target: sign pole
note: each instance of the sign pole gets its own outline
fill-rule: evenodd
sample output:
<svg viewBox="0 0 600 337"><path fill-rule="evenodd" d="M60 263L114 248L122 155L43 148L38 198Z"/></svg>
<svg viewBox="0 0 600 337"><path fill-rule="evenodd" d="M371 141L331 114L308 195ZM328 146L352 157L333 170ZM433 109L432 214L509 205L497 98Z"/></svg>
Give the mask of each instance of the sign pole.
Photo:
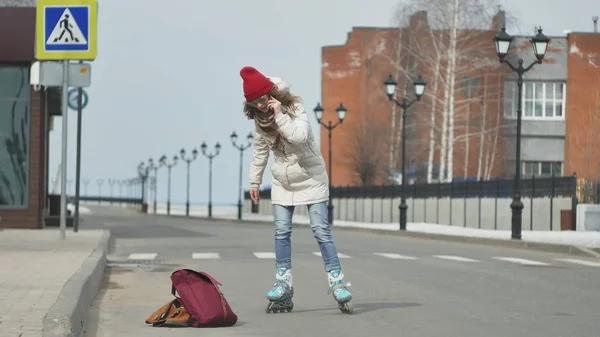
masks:
<svg viewBox="0 0 600 337"><path fill-rule="evenodd" d="M60 225L60 239L65 240L67 203L66 183L67 177L67 152L68 116L68 90L69 60L63 60L63 79L61 108L62 112L62 136L61 171L61 202Z"/></svg>
<svg viewBox="0 0 600 337"><path fill-rule="evenodd" d="M70 60L95 60L97 56L97 22L98 0L37 0L36 9L36 31L35 56L38 61L61 61L63 66L62 87L62 100L61 104L62 116L61 180L60 240L65 240L67 213L67 150L69 91L69 72ZM78 221L79 187L79 166L80 162L79 153L81 112L83 108L81 100L83 91L79 88L78 107L78 155L77 164L78 168L77 175L77 203L76 212ZM74 230L78 231L78 223L74 223ZM74 84L73 87L81 87L81 85Z"/></svg>
<svg viewBox="0 0 600 337"><path fill-rule="evenodd" d="M77 99L77 114L78 118L77 123L77 139L76 162L76 180L75 203L74 219L73 228L74 232L78 232L79 224L80 184L81 162L81 149L82 115L82 100L83 90L80 86L77 90L78 94Z"/></svg>

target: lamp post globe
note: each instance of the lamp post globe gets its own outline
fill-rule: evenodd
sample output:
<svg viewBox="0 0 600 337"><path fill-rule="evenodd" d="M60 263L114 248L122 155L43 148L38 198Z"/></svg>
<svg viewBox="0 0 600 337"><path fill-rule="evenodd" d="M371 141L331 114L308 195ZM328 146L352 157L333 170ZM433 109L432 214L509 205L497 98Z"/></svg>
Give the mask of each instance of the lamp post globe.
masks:
<svg viewBox="0 0 600 337"><path fill-rule="evenodd" d="M497 54L501 61L507 55L513 40L513 37L506 33L506 28L502 27L501 31L495 36L494 40Z"/></svg>
<svg viewBox="0 0 600 337"><path fill-rule="evenodd" d="M343 105L341 102L337 109L336 110L337 115L341 123L344 119L345 118L347 111L347 110Z"/></svg>
<svg viewBox="0 0 600 337"><path fill-rule="evenodd" d="M542 29L540 27L538 30L538 34L531 39L535 55L537 58L540 63L545 56L550 39L542 33Z"/></svg>
<svg viewBox="0 0 600 337"><path fill-rule="evenodd" d="M396 91L397 83L394 79L390 73L388 77L384 82L385 88L386 89L386 93L390 99L393 97Z"/></svg>
<svg viewBox="0 0 600 337"><path fill-rule="evenodd" d="M419 100L420 100L424 93L426 85L426 83L423 79L421 75L418 76L418 77L413 83L415 90L415 94Z"/></svg>
<svg viewBox="0 0 600 337"><path fill-rule="evenodd" d="M318 122L320 123L323 116L324 111L320 103L318 103L316 107L314 109L315 115L317 119Z"/></svg>

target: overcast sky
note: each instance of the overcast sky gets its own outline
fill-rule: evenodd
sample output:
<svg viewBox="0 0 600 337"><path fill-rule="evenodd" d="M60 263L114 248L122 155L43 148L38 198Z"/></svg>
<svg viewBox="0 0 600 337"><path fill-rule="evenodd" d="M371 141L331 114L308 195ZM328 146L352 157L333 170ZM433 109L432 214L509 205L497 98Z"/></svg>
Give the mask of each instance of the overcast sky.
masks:
<svg viewBox="0 0 600 337"><path fill-rule="evenodd" d="M97 194L96 179L125 179L135 176L138 163L151 157L156 160L164 154L171 158L183 148L190 152L205 140L211 152L218 141L222 146L221 154L214 159L213 184L213 203L237 203L239 165L239 152L233 148L229 136L234 130L244 139L254 126L241 113L243 95L239 69L246 65L254 66L267 75L281 77L290 84L293 91L302 96L312 121L313 130L319 142L319 129L312 110L321 97L320 75L321 46L343 44L353 26L373 26L384 27L392 25L396 0L304 0L300 1L264 0L224 0L214 1L178 0L169 2L154 0L100 0L98 57L92 64L92 87L86 88L91 100L83 113L82 178L92 180L88 188L90 194ZM600 9L596 0L506 0L505 9L514 13L520 21L519 30L510 34L531 34L534 26L541 25L547 35L563 35L564 30L593 31L592 15L600 15ZM191 204L205 204L208 199L208 159L200 155L191 167ZM51 135L50 154L50 180L55 178L59 167L61 143L61 119L57 118ZM172 203L185 203L185 166L180 162L172 171ZM69 113L68 178L75 178L76 112ZM166 200L167 169L160 169L159 174L159 201ZM247 174L252 148L245 151L243 169L244 190L248 188ZM263 183L270 184L271 175L267 167ZM109 189L105 180L103 191L106 195Z"/></svg>

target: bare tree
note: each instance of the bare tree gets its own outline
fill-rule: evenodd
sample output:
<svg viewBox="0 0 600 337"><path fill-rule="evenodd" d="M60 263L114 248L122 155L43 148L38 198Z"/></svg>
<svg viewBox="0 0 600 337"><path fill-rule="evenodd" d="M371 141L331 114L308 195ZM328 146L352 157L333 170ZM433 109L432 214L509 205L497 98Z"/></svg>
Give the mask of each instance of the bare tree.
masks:
<svg viewBox="0 0 600 337"><path fill-rule="evenodd" d="M428 104L429 113L421 115L422 122L428 123L429 139L427 178L428 182L432 181L434 156L435 150L439 149L440 170L438 180L444 181L444 172L448 171L447 180L452 180L454 163L454 146L457 142L455 134L460 128L468 135L479 136L480 142L488 127L485 122L477 133L471 133L469 124L473 116L466 116L455 113L464 109L469 110L472 103L484 95L481 89L461 98L456 89L459 79L490 71L500 67L495 54L489 52L493 45L489 36L489 30L501 0L405 0L397 8L396 21L400 27L397 42L397 50L412 57L414 62L408 62L403 58L388 55L388 59L403 79L410 83L416 76L418 70L432 72L426 80L429 84L423 101ZM509 23L514 20L505 14ZM469 145L469 137L463 142ZM426 19L419 20L419 16Z"/></svg>
<svg viewBox="0 0 600 337"><path fill-rule="evenodd" d="M351 130L348 131L350 135L347 146L344 147L345 151L344 155L345 163L351 170L355 179L359 180L363 185L371 185L383 182L387 179L388 170L386 164L385 150L389 145L389 140L388 133L390 129L387 120L377 118L373 118L364 121L364 123L358 123L353 125Z"/></svg>

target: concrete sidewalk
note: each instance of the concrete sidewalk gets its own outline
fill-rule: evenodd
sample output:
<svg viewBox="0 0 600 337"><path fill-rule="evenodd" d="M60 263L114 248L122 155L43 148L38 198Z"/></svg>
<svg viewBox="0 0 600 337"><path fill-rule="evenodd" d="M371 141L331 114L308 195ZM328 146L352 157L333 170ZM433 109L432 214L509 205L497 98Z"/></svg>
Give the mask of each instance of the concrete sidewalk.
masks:
<svg viewBox="0 0 600 337"><path fill-rule="evenodd" d="M106 254L111 232L103 230L82 230L77 233L67 229L65 240L60 240L59 229L29 230L6 229L0 232L0 308L0 337L57 336L79 336L87 310L97 292L103 274L106 261Z"/></svg>

